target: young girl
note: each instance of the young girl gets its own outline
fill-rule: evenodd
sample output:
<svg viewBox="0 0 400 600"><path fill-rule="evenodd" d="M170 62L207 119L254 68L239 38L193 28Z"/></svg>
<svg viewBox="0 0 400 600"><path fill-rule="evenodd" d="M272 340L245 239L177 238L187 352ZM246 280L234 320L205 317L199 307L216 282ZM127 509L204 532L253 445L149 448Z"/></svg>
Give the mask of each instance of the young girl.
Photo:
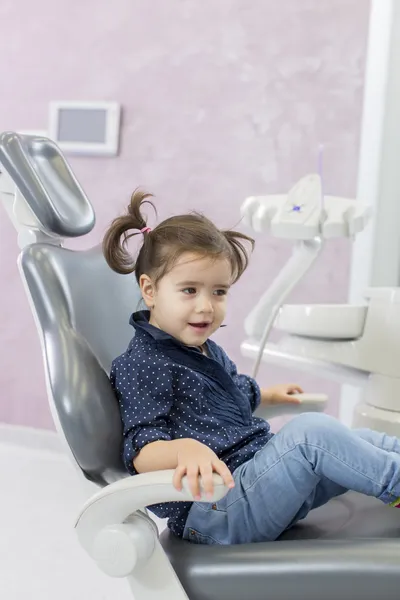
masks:
<svg viewBox="0 0 400 600"><path fill-rule="evenodd" d="M169 517L168 525L175 534L193 542L209 544L231 544L275 540L286 529L306 516L308 512L350 489L379 498L382 502L396 506L400 501L400 444L398 439L370 430L352 431L328 415L307 413L295 418L274 435L266 421L252 416L258 405L290 401L291 394L302 391L296 385L284 385L262 390L251 377L238 373L235 365L210 337L224 322L228 291L246 269L248 260L245 244L254 245L254 240L238 232L220 230L206 218L197 214L180 215L165 220L152 230L146 224L140 209L149 195L134 192L126 215L114 220L104 239L104 253L109 266L120 274L134 272L148 310L134 313L130 322L136 332L125 353L113 361L111 381L119 401L124 430L123 458L129 474L175 468L173 484L180 491L183 475L187 476L195 502L174 502L155 505L150 508L158 517ZM199 503L199 477L207 495L213 493L212 472L219 473L230 491L218 503ZM141 235L144 240L135 263L125 248L129 229Z"/></svg>

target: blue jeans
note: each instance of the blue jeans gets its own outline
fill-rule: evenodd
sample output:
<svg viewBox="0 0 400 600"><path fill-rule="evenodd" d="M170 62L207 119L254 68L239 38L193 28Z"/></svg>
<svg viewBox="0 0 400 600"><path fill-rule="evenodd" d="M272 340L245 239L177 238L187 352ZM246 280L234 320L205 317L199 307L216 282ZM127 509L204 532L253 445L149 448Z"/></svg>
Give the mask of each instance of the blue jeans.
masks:
<svg viewBox="0 0 400 600"><path fill-rule="evenodd" d="M371 430L350 430L334 418L318 413L304 413L287 424L250 460L238 467L234 472L235 486L225 497L216 503L194 503L187 518L183 538L196 543L209 544L233 544L276 540L283 531L305 517L309 511L350 490L377 497L385 503L390 503L400 496L400 440Z"/></svg>

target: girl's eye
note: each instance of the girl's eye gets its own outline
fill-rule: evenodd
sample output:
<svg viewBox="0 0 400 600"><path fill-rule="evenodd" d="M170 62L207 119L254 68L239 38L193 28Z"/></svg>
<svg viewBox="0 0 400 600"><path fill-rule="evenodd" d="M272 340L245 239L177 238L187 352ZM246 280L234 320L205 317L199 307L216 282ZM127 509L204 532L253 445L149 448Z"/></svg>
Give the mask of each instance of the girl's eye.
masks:
<svg viewBox="0 0 400 600"><path fill-rule="evenodd" d="M214 294L218 296L222 296L227 294L227 290L223 289L218 289L220 290L215 290Z"/></svg>
<svg viewBox="0 0 400 600"><path fill-rule="evenodd" d="M183 293L188 295L193 294L197 293L196 292L196 289L192 287L188 288L186 288L182 290Z"/></svg>

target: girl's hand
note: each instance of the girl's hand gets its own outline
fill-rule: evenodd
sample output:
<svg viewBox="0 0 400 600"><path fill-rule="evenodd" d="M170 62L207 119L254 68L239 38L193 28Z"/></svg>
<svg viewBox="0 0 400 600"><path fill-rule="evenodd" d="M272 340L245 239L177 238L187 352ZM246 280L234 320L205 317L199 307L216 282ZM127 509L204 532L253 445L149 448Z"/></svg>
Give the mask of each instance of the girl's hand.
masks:
<svg viewBox="0 0 400 600"><path fill-rule="evenodd" d="M274 405L279 404L299 404L300 400L293 395L296 394L303 393L302 389L299 385L295 384L280 384L266 389L261 390L261 402L264 404Z"/></svg>
<svg viewBox="0 0 400 600"><path fill-rule="evenodd" d="M190 439L179 440L180 446L177 455L177 466L173 478L173 485L179 492L182 488L182 479L186 474L188 481L190 490L195 500L201 500L200 489L200 476L207 497L211 498L214 491L212 472L218 473L222 478L226 486L231 489L235 485L233 477L229 469L210 448L196 440Z"/></svg>

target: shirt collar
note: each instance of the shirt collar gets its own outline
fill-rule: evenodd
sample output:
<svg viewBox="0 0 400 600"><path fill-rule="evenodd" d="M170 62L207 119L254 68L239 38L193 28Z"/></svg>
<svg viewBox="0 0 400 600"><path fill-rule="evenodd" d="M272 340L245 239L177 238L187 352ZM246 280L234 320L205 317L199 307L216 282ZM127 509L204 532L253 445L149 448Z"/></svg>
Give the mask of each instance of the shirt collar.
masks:
<svg viewBox="0 0 400 600"><path fill-rule="evenodd" d="M154 326L149 323L150 311L146 310L142 310L134 313L131 315L129 323L135 328L136 334L140 332L145 332L149 335L157 342L170 342L166 346L178 347L186 351L194 351L201 355L203 351L199 348L194 346L187 346L177 339L164 331ZM208 344L206 340L205 345L208 349Z"/></svg>
<svg viewBox="0 0 400 600"><path fill-rule="evenodd" d="M153 339L157 341L162 340L172 340L176 339L162 330L154 326L149 323L150 311L146 310L142 310L132 314L129 321L130 325L134 327L137 332L141 330L147 332Z"/></svg>

